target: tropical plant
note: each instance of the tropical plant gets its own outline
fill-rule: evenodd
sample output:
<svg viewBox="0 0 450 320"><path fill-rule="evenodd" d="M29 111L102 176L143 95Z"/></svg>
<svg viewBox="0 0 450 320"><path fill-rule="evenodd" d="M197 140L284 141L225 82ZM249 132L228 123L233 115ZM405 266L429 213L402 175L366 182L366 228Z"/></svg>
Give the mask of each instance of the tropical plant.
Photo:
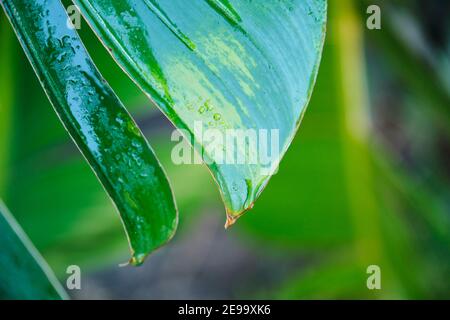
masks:
<svg viewBox="0 0 450 320"><path fill-rule="evenodd" d="M428 18L434 23L424 22L427 12L432 18L447 13L443 0L430 1L425 8L417 1L330 1L328 5L327 34L322 56L326 1L281 0L277 1L209 0L183 1L129 0L123 1L75 0L92 29L83 25L77 32L67 28L67 16L59 1L7 0L2 3L59 116L119 210L131 244L133 264L140 264L148 253L166 242L175 232L178 208L181 214L176 244L183 243L204 211L217 211L221 201L212 181L202 166L176 166L171 160L170 125L159 115L158 106L204 158L220 189L227 209L227 223L232 223L261 196L252 210L228 236L278 259L273 267L268 263L264 277L245 268L230 270L238 295L279 298L448 298L450 233L448 164L445 157L448 144L449 67L450 30L446 19ZM120 224L111 215L114 207L52 112L5 20L0 20L0 194L24 229L60 278L68 265L75 262L84 268L108 265L122 258L126 249ZM281 128L283 162L263 193L267 180L262 167L215 164L206 144L201 144L194 125L198 119L207 128ZM45 294L41 289L52 287L35 267L22 269L21 279L27 279L25 273L35 274L41 287L29 295L25 284L22 291L1 292L2 297L58 298L59 286ZM382 8L382 30L365 29L366 7L375 4ZM374 264L382 269L383 290L366 289L367 266ZM247 276L265 283L242 292L239 279ZM142 268L165 280L169 271L159 272L151 262ZM297 138L289 145L310 97L309 107ZM17 276L5 268L0 271L0 280L9 283ZM434 40L420 39L420 30L429 25ZM186 259L177 251L175 264L184 265L197 257ZM140 130L147 136L164 167L164 172ZM201 268L195 272L196 287L201 285ZM6 257L30 255L7 250ZM165 171L178 198L175 204ZM320 58L321 62L316 86L311 94ZM208 254L208 261L220 256L228 253ZM282 159L278 158L267 167L274 169ZM272 273L277 285L270 287ZM162 255L155 255L156 265ZM63 1L66 8L73 2Z"/></svg>
<svg viewBox="0 0 450 320"><path fill-rule="evenodd" d="M132 0L119 2L101 1L75 1L98 35L119 64L148 96L178 128L185 129L194 145L206 160L219 187L227 210L227 225L232 224L242 213L250 208L267 183L293 138L308 103L316 77L325 35L326 1L282 2L266 2L262 4L216 0L195 2L175 1ZM132 253L131 264L140 265L148 254L168 241L174 234L178 220L176 207L167 178L154 154L136 124L95 66L74 29L68 27L67 13L62 3L48 0L6 0L2 5L24 50L60 120L92 168L119 211L129 240ZM279 129L282 154L268 164L268 173L259 165L221 164L215 154L211 154L195 131L196 122L200 122L203 129L213 128L223 132L228 129ZM250 144L232 151L245 157L257 152Z"/></svg>

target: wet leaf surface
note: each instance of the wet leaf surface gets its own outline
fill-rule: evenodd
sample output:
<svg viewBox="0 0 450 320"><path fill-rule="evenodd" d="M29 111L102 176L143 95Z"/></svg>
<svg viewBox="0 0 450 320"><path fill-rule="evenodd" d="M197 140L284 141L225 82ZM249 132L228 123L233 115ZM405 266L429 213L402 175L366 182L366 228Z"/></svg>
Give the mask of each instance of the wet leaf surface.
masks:
<svg viewBox="0 0 450 320"><path fill-rule="evenodd" d="M157 104L176 127L186 130L185 134L204 158L220 188L227 210L230 223L251 207L267 183L293 139L309 100L318 69L325 34L326 14L326 0L284 1L186 0L159 1L155 0L127 0L114 2L103 0L77 0L80 9L117 61L146 94ZM229 130L251 130L258 135L265 130L269 137L273 130L278 130L280 152L261 162L261 145L250 143L246 141L230 149L226 144L227 132ZM210 129L217 130L223 138L215 140L224 152L212 152L203 133ZM256 156L258 161L251 161Z"/></svg>
<svg viewBox="0 0 450 320"><path fill-rule="evenodd" d="M75 31L67 27L67 14L59 1L42 0L38 1L18 0L3 1L4 8L37 75L60 119L91 166L115 204L119 211L129 239L132 252L131 264L141 264L146 255L168 241L174 234L177 224L177 213L172 193L166 177L152 150L133 120L106 82L98 72Z"/></svg>

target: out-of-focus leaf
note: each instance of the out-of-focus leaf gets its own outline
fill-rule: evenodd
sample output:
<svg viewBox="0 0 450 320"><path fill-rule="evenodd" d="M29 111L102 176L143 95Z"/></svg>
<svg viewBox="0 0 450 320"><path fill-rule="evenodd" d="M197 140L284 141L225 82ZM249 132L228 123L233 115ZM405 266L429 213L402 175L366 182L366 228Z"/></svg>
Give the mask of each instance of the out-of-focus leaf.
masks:
<svg viewBox="0 0 450 320"><path fill-rule="evenodd" d="M59 1L42 0L38 1L18 0L9 0L2 3L23 47L60 119L92 167L119 210L129 239L132 252L131 264L141 264L147 254L165 243L173 236L177 223L177 213L170 186L160 165L142 134L115 94L98 72L84 48L76 32L67 27L67 14Z"/></svg>
<svg viewBox="0 0 450 320"><path fill-rule="evenodd" d="M1 245L0 258L0 300L29 299L57 299L66 298L67 296L49 268L8 211L0 199L0 241Z"/></svg>
<svg viewBox="0 0 450 320"><path fill-rule="evenodd" d="M6 182L8 174L8 164L10 159L11 133L10 135L12 121L14 93L13 87L15 78L14 75L14 71L13 40L13 35L7 27L6 17L0 15L0 98L0 196L4 196Z"/></svg>
<svg viewBox="0 0 450 320"><path fill-rule="evenodd" d="M187 130L190 139L207 162L220 188L230 223L252 205L267 183L273 170L278 164L292 140L310 97L318 68L325 34L326 0L281 1L196 0L192 1L127 0L114 2L101 0L76 0L77 4L118 62L178 128ZM217 129L225 138L227 129L279 129L280 155L269 161L266 166L259 164L251 165L223 164L222 155L237 160L237 153L246 159L258 154L257 148L249 143L235 151L224 147L224 153L211 152L204 144L202 133L209 129ZM201 130L194 130L196 123Z"/></svg>
<svg viewBox="0 0 450 320"><path fill-rule="evenodd" d="M387 240L385 246L390 255L392 267L396 269L396 274L403 283L410 298L418 299L426 297L440 298L446 296L450 289L450 284L446 280L450 271L450 220L448 216L448 210L437 194L430 193L421 183L406 173L403 167L395 164L388 157L386 152L378 152L374 158L374 165L379 178L377 180L378 188L384 196L384 203L386 214L382 216L382 220Z"/></svg>

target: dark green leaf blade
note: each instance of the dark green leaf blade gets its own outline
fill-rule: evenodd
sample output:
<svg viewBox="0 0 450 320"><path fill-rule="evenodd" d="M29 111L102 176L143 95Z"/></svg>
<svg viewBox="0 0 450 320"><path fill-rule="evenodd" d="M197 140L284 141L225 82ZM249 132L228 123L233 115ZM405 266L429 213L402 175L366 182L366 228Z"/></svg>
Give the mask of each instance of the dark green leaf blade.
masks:
<svg viewBox="0 0 450 320"><path fill-rule="evenodd" d="M201 152L221 190L230 222L250 208L267 183L293 139L307 105L315 81L325 34L326 14L326 0L282 1L200 0L189 1L181 0L164 1L156 0L126 0L113 2L106 0L75 0L84 14L117 61L178 128L184 129L197 150ZM279 154L266 163L246 164L224 163L223 158L247 158L259 153L254 144L232 151L224 146L225 157L207 150L201 133L209 129L219 130L224 137L228 129L279 130ZM202 130L195 130L197 122Z"/></svg>
<svg viewBox="0 0 450 320"><path fill-rule="evenodd" d="M0 254L0 300L29 299L49 299L54 300L63 298L67 298L67 295L43 259L23 232L12 216L8 211L0 199L0 241L2 248Z"/></svg>
<svg viewBox="0 0 450 320"><path fill-rule="evenodd" d="M23 47L60 119L91 166L115 204L119 211L128 236L132 253L131 264L141 264L147 254L167 242L174 234L177 224L177 211L171 190L164 172L150 147L135 123L94 65L75 31L67 27L67 15L60 1L48 0L7 0L2 3Z"/></svg>

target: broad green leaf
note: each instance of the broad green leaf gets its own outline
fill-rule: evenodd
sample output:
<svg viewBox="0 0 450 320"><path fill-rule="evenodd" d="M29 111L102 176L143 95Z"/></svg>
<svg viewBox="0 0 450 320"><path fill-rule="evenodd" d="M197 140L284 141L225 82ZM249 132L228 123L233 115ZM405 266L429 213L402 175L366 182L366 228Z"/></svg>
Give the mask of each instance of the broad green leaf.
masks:
<svg viewBox="0 0 450 320"><path fill-rule="evenodd" d="M111 2L106 0L75 0L81 10L116 60L139 86L178 128L186 130L185 134L207 162L220 188L228 213L228 224L232 222L246 210L250 208L267 183L293 138L301 120L310 96L318 68L325 34L326 10L326 0L282 1L196 0L191 1L129 0ZM258 146L247 143L233 150L225 146L226 133L228 129L254 129L257 134L262 130L278 130L280 154L272 158L266 163L236 164L238 158L249 159L258 154ZM212 152L202 134L209 129L219 130L224 140L217 143L223 147L224 153ZM235 164L223 160L234 159Z"/></svg>
<svg viewBox="0 0 450 320"><path fill-rule="evenodd" d="M128 236L132 253L131 264L141 264L147 254L164 244L172 237L177 225L177 213L170 186L160 165L142 134L112 90L98 72L75 31L67 27L67 14L59 1L47 0L7 0L2 3L23 47L60 119L91 166L118 208Z"/></svg>
<svg viewBox="0 0 450 320"><path fill-rule="evenodd" d="M0 199L0 241L1 245L0 260L0 300L29 299L56 299L67 298L66 294L45 262L23 232L12 216L8 211Z"/></svg>

